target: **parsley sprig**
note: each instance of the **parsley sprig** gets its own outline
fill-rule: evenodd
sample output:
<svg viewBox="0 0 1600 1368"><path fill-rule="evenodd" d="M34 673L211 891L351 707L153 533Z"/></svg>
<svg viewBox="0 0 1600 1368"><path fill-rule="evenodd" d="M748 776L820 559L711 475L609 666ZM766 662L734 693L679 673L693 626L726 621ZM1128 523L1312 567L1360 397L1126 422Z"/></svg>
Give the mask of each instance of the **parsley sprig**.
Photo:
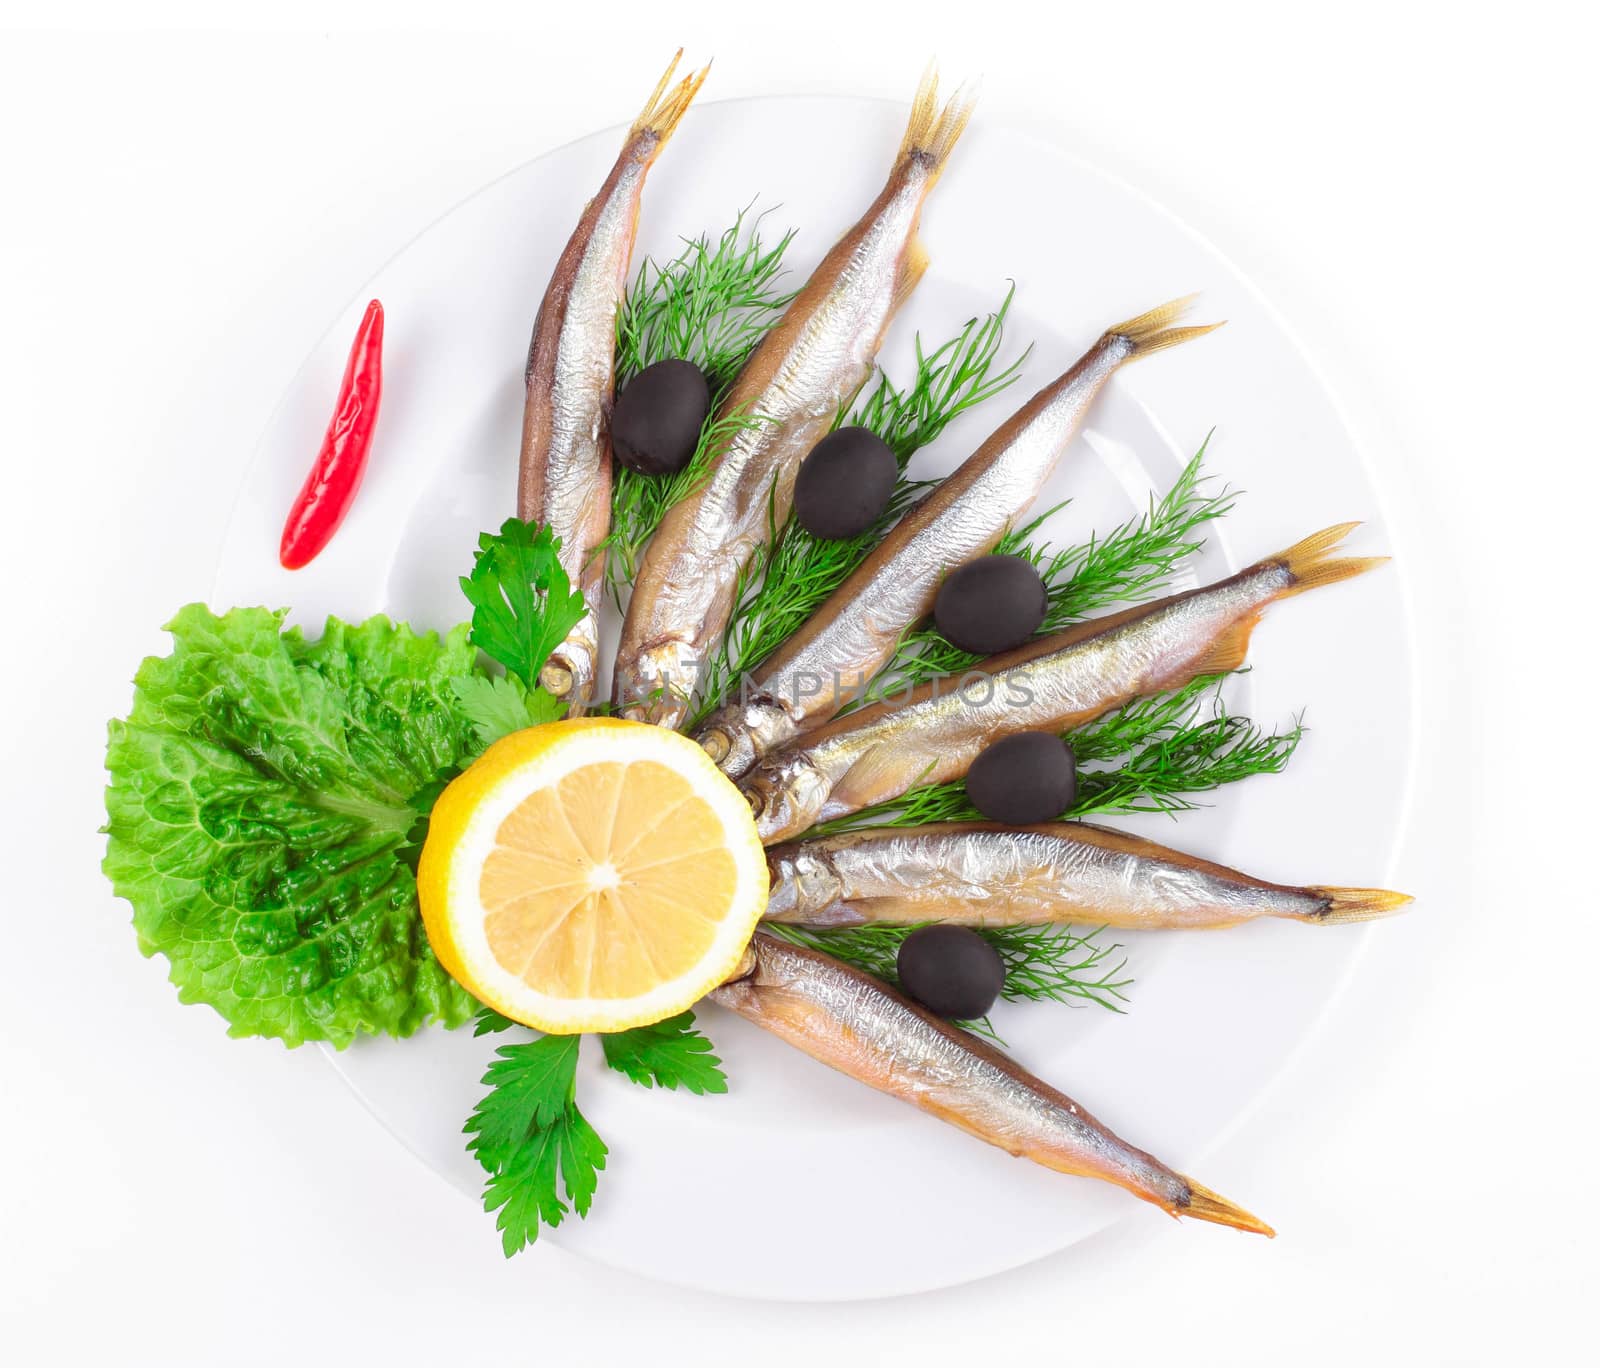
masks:
<svg viewBox="0 0 1600 1368"><path fill-rule="evenodd" d="M557 556L560 543L548 526L531 524L515 517L506 520L498 533L482 533L471 573L460 579L460 587L472 606L471 633L474 644L532 690L548 657L585 614L583 595L572 588Z"/></svg>
<svg viewBox="0 0 1600 1368"><path fill-rule="evenodd" d="M570 1209L582 1217L588 1213L597 1187L598 1174L605 1166L608 1149L577 1107L575 1094L579 1036L549 1036L499 1048L482 1081L489 1089L463 1128L472 1137L467 1147L489 1175L483 1199L487 1210L498 1213L496 1223L508 1258L535 1240L540 1226L558 1227Z"/></svg>
<svg viewBox="0 0 1600 1368"><path fill-rule="evenodd" d="M461 713L471 725L480 750L516 730L564 717L566 705L538 685L539 674L553 649L563 641L587 610L580 592L574 591L557 555L561 544L548 527L509 518L497 533L481 533L471 573L458 581L472 608L470 641L505 670L503 675L476 674L457 678L451 684Z"/></svg>
<svg viewBox="0 0 1600 1368"><path fill-rule="evenodd" d="M697 1095L727 1093L727 1082L718 1057L711 1053L712 1043L694 1027L694 1012L688 1011L655 1024L602 1035L601 1040L607 1065L645 1088L682 1089Z"/></svg>
<svg viewBox="0 0 1600 1368"><path fill-rule="evenodd" d="M485 1209L495 1214L507 1258L535 1242L541 1227L557 1228L571 1211L581 1218L589 1212L609 1150L577 1106L576 1075L580 1036L547 1035L499 1048L481 1081L488 1089L463 1128L471 1138L467 1147L488 1174L484 1195ZM726 1093L728 1084L709 1040L695 1028L692 1011L655 1024L600 1036L607 1066L645 1088L682 1089L698 1095ZM479 1014L475 1034L500 1033L514 1029L516 1024L485 1006Z"/></svg>
<svg viewBox="0 0 1600 1368"><path fill-rule="evenodd" d="M508 1258L535 1241L540 1227L557 1227L571 1211L583 1218L589 1210L609 1151L576 1104L576 1072L581 1036L548 1035L498 1048L482 1082L488 1089L464 1127L470 1151L487 1173L483 1204L494 1214ZM582 596L573 591L557 556L560 544L547 528L510 518L497 533L483 533L471 573L459 581L472 607L471 642L505 669L505 674L463 676L451 681L459 708L482 748L519 729L564 717L566 706L536 683L545 660L586 612ZM728 1084L709 1040L695 1028L692 1011L668 1020L600 1037L607 1065L641 1086L706 1094L726 1093ZM475 1035L500 1034L520 1027L486 1005L477 1014ZM413 843L420 847L426 828L422 823Z"/></svg>

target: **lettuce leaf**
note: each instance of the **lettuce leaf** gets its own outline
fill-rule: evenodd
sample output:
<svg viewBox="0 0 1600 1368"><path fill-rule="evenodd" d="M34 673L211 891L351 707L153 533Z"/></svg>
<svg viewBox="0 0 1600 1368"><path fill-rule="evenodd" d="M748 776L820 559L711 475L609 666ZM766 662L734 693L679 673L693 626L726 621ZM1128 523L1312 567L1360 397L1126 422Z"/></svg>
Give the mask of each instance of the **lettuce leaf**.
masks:
<svg viewBox="0 0 1600 1368"><path fill-rule="evenodd" d="M442 970L428 945L417 907L410 836L445 780L463 767L473 750L472 726L456 707L452 679L475 674L475 653L462 626L441 639L378 616L355 626L331 618L316 641L283 627L283 613L256 608L215 615L198 603L182 609L168 628L175 640L172 655L148 658L138 670L132 714L109 725L106 874L130 904L141 951L166 956L182 1002L210 1004L228 1021L230 1034L273 1036L291 1046L322 1039L343 1047L361 1033L407 1036L432 1019L453 1027L471 1018L477 1003Z"/></svg>

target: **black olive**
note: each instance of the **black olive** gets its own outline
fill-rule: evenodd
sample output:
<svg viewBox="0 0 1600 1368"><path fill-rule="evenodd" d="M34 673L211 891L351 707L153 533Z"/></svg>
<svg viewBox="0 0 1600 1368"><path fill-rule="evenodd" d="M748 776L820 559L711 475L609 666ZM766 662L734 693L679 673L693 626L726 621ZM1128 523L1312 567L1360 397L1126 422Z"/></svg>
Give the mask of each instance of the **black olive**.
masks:
<svg viewBox="0 0 1600 1368"><path fill-rule="evenodd" d="M963 565L949 575L937 594L934 612L938 631L955 646L975 654L989 655L1012 649L1029 639L1042 622L1047 608L1047 594L1041 575L1029 561L1019 556L988 555Z"/></svg>
<svg viewBox="0 0 1600 1368"><path fill-rule="evenodd" d="M1071 748L1057 735L1041 732L1024 732L998 739L983 750L972 763L966 779L966 794L982 814L991 820L1017 826L1057 820L1072 802L1077 791L1076 760Z"/></svg>
<svg viewBox="0 0 1600 1368"><path fill-rule="evenodd" d="M663 475L681 470L694 454L710 405L710 390L705 376L695 365L683 360L667 359L648 366L628 381L614 403L611 421L612 444L616 458L631 469L647 475Z"/></svg>
<svg viewBox="0 0 1600 1368"><path fill-rule="evenodd" d="M999 954L990 943L969 928L953 925L929 925L912 932L902 943L897 956L897 975L906 994L938 1015L957 1020L975 1020L986 1016L998 997L1005 981L1005 966Z"/></svg>
<svg viewBox="0 0 1600 1368"><path fill-rule="evenodd" d="M885 442L867 428L847 427L835 430L819 442L806 457L797 475L793 503L800 525L815 537L832 540L850 538L868 530L884 514L899 474L895 455Z"/></svg>

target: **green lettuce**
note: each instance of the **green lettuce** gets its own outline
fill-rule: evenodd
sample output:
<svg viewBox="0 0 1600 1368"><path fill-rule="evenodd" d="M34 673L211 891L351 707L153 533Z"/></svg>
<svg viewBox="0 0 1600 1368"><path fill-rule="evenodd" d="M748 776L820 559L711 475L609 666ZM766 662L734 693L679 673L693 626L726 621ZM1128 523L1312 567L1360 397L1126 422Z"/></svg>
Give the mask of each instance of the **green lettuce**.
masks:
<svg viewBox="0 0 1600 1368"><path fill-rule="evenodd" d="M214 615L202 605L189 605L169 625L175 649L140 666L131 716L109 725L106 874L130 904L141 951L166 956L182 1002L210 1004L228 1021L230 1034L272 1036L292 1046L313 1039L343 1047L361 1033L407 1036L432 1019L451 1027L470 1019L477 1005L441 968L427 943L416 900L414 834L442 784L466 763L475 748L472 724L456 704L454 680L478 673L465 625L440 638L378 616L354 626L330 618L317 640L283 628L284 613L255 608Z"/></svg>

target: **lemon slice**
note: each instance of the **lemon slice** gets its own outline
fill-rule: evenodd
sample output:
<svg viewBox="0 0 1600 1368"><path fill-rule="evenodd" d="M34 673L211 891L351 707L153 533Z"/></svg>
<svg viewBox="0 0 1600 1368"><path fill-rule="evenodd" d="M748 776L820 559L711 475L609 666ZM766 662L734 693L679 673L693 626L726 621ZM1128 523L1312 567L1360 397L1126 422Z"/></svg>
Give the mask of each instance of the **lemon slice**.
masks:
<svg viewBox="0 0 1600 1368"><path fill-rule="evenodd" d="M749 805L697 743L660 727L593 717L532 727L500 740L451 784L435 803L418 869L419 903L429 939L443 966L473 994L509 1018L548 1032L616 1031L661 1020L690 1006L733 972L767 903L767 866Z"/></svg>

